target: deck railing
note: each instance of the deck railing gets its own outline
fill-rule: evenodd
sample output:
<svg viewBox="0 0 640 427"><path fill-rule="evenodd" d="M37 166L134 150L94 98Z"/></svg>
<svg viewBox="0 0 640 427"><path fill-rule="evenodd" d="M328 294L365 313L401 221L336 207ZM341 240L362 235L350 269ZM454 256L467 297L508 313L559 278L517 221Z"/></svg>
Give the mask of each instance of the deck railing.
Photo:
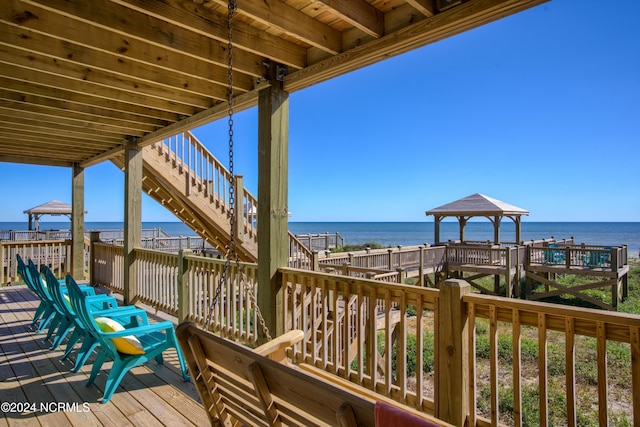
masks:
<svg viewBox="0 0 640 427"><path fill-rule="evenodd" d="M71 240L71 230L0 230L0 241L26 241L49 240ZM122 240L124 237L124 230L89 230L85 231L85 235L88 239L91 233L99 233L100 239L104 241L109 240L118 239ZM148 239L160 237L171 237L160 228L154 228L152 229L141 229L141 238Z"/></svg>
<svg viewBox="0 0 640 427"><path fill-rule="evenodd" d="M293 351L294 360L311 364L402 403L453 421L468 420L471 426L498 425L501 405L511 406L514 425L521 426L525 416L530 419L530 407L525 407L523 393L531 393L531 383L539 396L535 422L543 426L555 422L578 426L580 392L577 371L582 370L581 358L591 359L595 370L596 397L601 426L621 410L633 415L633 425L640 425L640 316L630 315L474 294L470 294L470 286L462 280L448 280L437 289L386 283L373 280L281 267L284 329L303 329L306 338ZM255 343L257 322L253 296L257 291L257 264L241 264L242 275L235 264L229 265L223 281L224 261L181 252L178 256L139 248L135 252L139 266L137 296L139 300L202 326L211 315L211 327L223 336L243 342ZM95 243L94 274L97 282L118 290L123 267L122 247ZM630 361L628 378L612 378L607 361L609 351L620 352L619 342ZM564 371L561 391L566 397L565 410L559 414L552 411L550 390L558 388L556 370ZM580 356L577 342L592 339L593 354ZM626 383L628 398L623 402L616 401L620 383ZM482 342L488 342L488 355L481 360ZM559 342L564 350L558 363L556 350ZM531 367L532 341L536 359Z"/></svg>
<svg viewBox="0 0 640 427"><path fill-rule="evenodd" d="M131 292L134 301L138 301L175 316L181 321L192 321L203 327L208 320L210 328L225 337L248 343L256 343L258 339L257 321L253 295L257 294L257 270L255 264L233 263L225 268L225 260L197 256L186 250L175 254L143 249L134 249L137 266L136 289ZM123 247L94 242L94 276L91 282L124 294L124 260ZM220 280L225 271L224 280Z"/></svg>
<svg viewBox="0 0 640 427"><path fill-rule="evenodd" d="M567 268L599 268L611 271L616 271L628 264L628 250L626 245L616 246L611 247L588 245L555 245L546 247L532 246L528 248L529 259L528 260L529 264L552 265L563 265Z"/></svg>
<svg viewBox="0 0 640 427"><path fill-rule="evenodd" d="M46 265L58 275L62 277L71 272L71 240L47 240L27 241L18 240L0 242L0 284L18 280L17 263L16 255L20 255L24 260L31 259L37 266ZM85 238L84 255L83 253L84 267L85 272L89 272L90 268L89 255L89 241Z"/></svg>
<svg viewBox="0 0 640 427"><path fill-rule="evenodd" d="M491 418L496 424L500 417L500 405L512 406L513 423L517 427L522 426L524 413L523 402L524 385L537 384L539 420L532 421L541 426L548 426L552 416L560 419L560 424L578 426L578 399L584 399L585 385L579 386L577 382L577 365L590 359L596 372L596 402L587 401L587 407L597 403L600 425L610 425L612 417L612 406L618 406L618 414L628 415L633 414L633 425L640 425L640 316L607 312L479 295L470 294L463 297L469 321L469 369L470 389L474 391L469 395L470 425L488 425L488 421L476 416L477 401L481 398L489 400ZM630 391L622 397L619 389L614 393L609 389L609 385L618 385L622 378L611 378L608 373L607 349L616 343L626 343L631 364L629 368ZM483 385L478 377L477 340L476 331L479 319L486 319L488 326L489 354L489 371L488 382ZM552 362L554 371L564 371L564 381L560 384L561 392L553 395L566 395L564 414L551 412L550 392L552 385L549 373ZM533 337L526 342L537 344L537 366L524 368L523 343L526 332ZM585 338L595 340L595 350L590 354L577 355L577 341ZM554 341L556 349L560 343L564 355L559 362L550 358L549 347L552 334L556 334ZM505 355L500 343L507 343L511 348L510 354ZM513 398L501 399L500 395L505 390ZM480 394L480 390L489 390L488 395Z"/></svg>
<svg viewBox="0 0 640 427"><path fill-rule="evenodd" d="M377 269L395 270L399 268L407 270L413 269L417 270L420 266L432 268L442 264L444 260L444 247L430 247L426 245L414 246L378 249L355 252L336 253L319 258L319 264L339 267L348 264L354 267Z"/></svg>
<svg viewBox="0 0 640 427"><path fill-rule="evenodd" d="M295 236L296 238L312 251L317 251L330 250L337 247L343 247L345 242L343 237L338 233L325 233L321 234L299 234Z"/></svg>
<svg viewBox="0 0 640 427"><path fill-rule="evenodd" d="M305 340L295 349L294 360L308 363L401 402L418 408L429 413L433 413L433 396L426 393L424 387L415 387L437 370L432 351L422 351L426 348L433 349L436 331L434 325L437 319L438 290L403 285L382 283L374 280L349 278L339 275L282 268L280 272L285 290L284 308L285 329L300 329L305 331Z"/></svg>

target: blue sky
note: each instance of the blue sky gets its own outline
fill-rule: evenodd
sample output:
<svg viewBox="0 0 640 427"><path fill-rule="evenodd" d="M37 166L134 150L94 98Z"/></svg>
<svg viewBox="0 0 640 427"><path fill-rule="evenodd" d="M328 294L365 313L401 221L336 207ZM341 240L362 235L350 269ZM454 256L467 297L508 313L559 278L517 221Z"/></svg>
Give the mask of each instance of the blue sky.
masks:
<svg viewBox="0 0 640 427"><path fill-rule="evenodd" d="M640 221L640 28L635 21L640 14L640 0L621 0L607 5L595 0L554 0L538 7L290 95L289 206L292 221L428 221L424 211L478 192L531 211L527 221ZM26 221L23 210L55 199L71 202L71 173L69 169L4 163L0 167L4 201L0 221ZM121 221L123 217L123 174L110 163L99 164L85 171L87 221ZM235 114L235 172L244 175L247 188L257 195L257 109ZM226 122L222 121L193 131L226 164ZM143 221L174 221L173 215L145 196L143 203Z"/></svg>

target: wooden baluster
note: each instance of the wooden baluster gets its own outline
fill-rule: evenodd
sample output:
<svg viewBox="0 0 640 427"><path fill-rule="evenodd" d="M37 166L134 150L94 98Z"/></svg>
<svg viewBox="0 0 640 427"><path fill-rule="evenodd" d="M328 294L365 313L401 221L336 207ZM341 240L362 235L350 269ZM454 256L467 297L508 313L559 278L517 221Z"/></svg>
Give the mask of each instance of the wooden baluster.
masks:
<svg viewBox="0 0 640 427"><path fill-rule="evenodd" d="M538 313L538 343L539 347L538 351L539 355L539 379L538 383L539 389L540 425L540 427L546 427L548 424L548 383L547 360L547 340L546 317L545 313Z"/></svg>

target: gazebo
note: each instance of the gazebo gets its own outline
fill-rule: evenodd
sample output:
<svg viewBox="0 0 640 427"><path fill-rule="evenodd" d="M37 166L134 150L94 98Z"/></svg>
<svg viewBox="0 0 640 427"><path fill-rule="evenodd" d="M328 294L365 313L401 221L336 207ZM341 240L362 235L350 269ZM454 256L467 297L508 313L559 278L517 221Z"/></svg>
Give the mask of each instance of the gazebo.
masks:
<svg viewBox="0 0 640 427"><path fill-rule="evenodd" d="M43 204L23 211L23 213L28 214L28 230L39 230L39 219L44 215L48 215L57 216L64 215L71 219L72 209L72 205L56 200L51 201Z"/></svg>
<svg viewBox="0 0 640 427"><path fill-rule="evenodd" d="M521 240L521 215L529 215L529 212L523 209L479 193L477 193L458 200L427 211L426 216L434 215L434 244L440 243L440 224L443 218L448 217L457 217L460 227L460 241L465 242L464 231L465 227L468 220L473 217L486 217L491 221L494 227L494 244L500 244L500 225L503 217L507 217L514 221L515 225L515 239L518 244Z"/></svg>

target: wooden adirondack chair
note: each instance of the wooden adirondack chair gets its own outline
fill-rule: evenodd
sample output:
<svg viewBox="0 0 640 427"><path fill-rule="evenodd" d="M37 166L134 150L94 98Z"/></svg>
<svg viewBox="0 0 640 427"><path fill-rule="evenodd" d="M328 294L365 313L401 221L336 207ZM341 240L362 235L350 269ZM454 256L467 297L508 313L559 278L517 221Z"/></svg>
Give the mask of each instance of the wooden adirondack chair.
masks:
<svg viewBox="0 0 640 427"><path fill-rule="evenodd" d="M229 427L234 426L325 426L374 427L376 423L376 401L381 401L403 413L410 413L420 426L450 426L447 423L417 411L400 408L398 404L381 396L372 397L373 393L355 384L349 383L345 386L339 379L335 381L312 374L293 365L275 361L265 355L273 348L280 349L278 353L283 354L282 347L296 342L285 334L272 342L253 350L198 328L195 324L188 322L179 325L177 329L178 339L183 350L196 387L212 425ZM290 331L295 336L303 337L303 331Z"/></svg>
<svg viewBox="0 0 640 427"><path fill-rule="evenodd" d="M61 284L56 279L52 272L47 266L42 266L42 272L49 286L50 292L55 304L63 314L66 321L71 324L71 328L58 328L58 332L54 339L52 349L57 348L72 328L73 332L69 338L65 351L61 360L66 360L74 349L77 342L82 338L82 344L78 352L73 370L76 373L86 362L91 353L99 343L95 337L86 329L71 306L69 296L63 293ZM119 307L115 298L108 295L90 295L86 297L92 307L94 316L106 316L114 319L124 325L148 324L146 311L133 306Z"/></svg>
<svg viewBox="0 0 640 427"><path fill-rule="evenodd" d="M66 279L72 307L85 328L99 343L98 353L94 362L87 386L93 383L107 358L113 359L113 364L107 378L102 403L107 403L110 399L126 373L134 367L142 364L153 358L160 364L163 362L162 353L171 348L176 349L183 377L187 382L190 378L187 374L187 368L181 351L178 345L173 324L169 321L125 327L121 330L112 332L106 332L100 329L94 318L89 300L80 290L74 279L69 274ZM122 348L117 345L119 338L128 342L135 341L139 344L138 354L129 354L122 352Z"/></svg>

